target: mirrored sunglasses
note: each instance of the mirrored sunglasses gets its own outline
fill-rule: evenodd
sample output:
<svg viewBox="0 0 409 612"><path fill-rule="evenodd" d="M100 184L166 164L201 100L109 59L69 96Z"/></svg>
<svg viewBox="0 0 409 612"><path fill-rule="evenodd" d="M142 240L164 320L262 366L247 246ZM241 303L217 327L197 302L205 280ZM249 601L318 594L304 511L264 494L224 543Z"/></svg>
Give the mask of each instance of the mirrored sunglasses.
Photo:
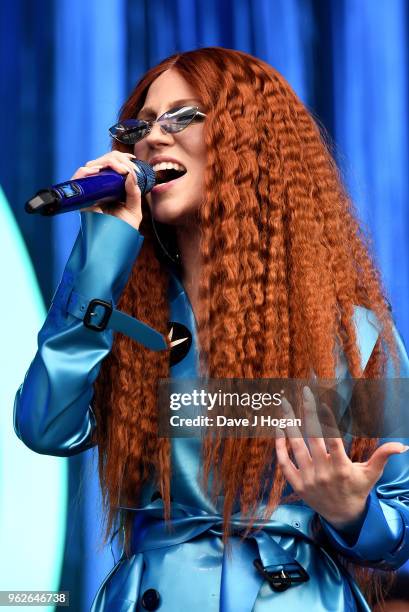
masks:
<svg viewBox="0 0 409 612"><path fill-rule="evenodd" d="M181 131L193 122L202 121L206 116L198 107L188 106L184 106L169 110L155 120L127 119L120 122L109 128L109 132L112 138L126 145L133 145L150 133L155 123L159 123L162 130L166 133L176 133Z"/></svg>

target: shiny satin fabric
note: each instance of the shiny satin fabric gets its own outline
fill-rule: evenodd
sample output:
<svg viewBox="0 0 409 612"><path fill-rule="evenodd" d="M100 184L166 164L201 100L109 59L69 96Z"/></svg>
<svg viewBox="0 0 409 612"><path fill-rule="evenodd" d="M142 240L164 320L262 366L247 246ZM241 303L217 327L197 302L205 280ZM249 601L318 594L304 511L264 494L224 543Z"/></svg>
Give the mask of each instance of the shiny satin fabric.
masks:
<svg viewBox="0 0 409 612"><path fill-rule="evenodd" d="M155 499L153 482L143 488L140 506L133 509L135 516L132 555L117 562L98 590L91 612L120 612L142 610L141 598L147 589L156 589L160 598L158 610L178 612L182 609L199 609L207 612L266 612L283 607L289 612L308 606L315 612L369 611L369 607L353 579L335 560L334 550L361 564L387 569L397 569L409 558L409 460L406 454L391 456L384 472L368 498L364 515L358 523L341 532L320 517L324 535L320 542L315 541L311 531L311 522L316 513L302 502L280 505L256 536L241 542L240 533L243 523L237 507L232 518L235 529L229 554L223 549L220 535L223 501L220 496L214 505L198 483L197 476L200 469L200 439L176 438L172 440L172 531L168 530L161 517L162 500ZM72 291L117 304L143 242L141 234L126 223L112 216L88 212L81 214L81 228L45 322L38 336L38 351L16 396L14 408L14 428L20 439L35 452L67 457L89 448L95 418L89 405L92 395L92 385L98 374L102 360L111 349L114 334L109 330L96 332L85 327L81 321L66 310ZM170 319L187 327L192 335L191 347L183 359L171 367L171 378L191 378L198 375L196 324L191 306L175 269L169 266L169 289ZM266 568L275 568L291 559L301 564L309 574L309 580L279 592L274 591L252 564L259 557ZM372 313L357 305L354 315L363 368L368 361L378 336L376 321ZM409 359L399 335L395 329L402 366L401 376L409 377ZM336 377L349 376L345 358L341 356Z"/></svg>

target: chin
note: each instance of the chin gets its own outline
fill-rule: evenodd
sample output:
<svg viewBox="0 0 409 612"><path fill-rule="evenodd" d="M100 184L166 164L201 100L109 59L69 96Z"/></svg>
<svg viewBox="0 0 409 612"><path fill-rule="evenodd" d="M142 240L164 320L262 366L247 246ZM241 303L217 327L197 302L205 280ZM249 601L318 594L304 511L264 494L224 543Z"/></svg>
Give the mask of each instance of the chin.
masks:
<svg viewBox="0 0 409 612"><path fill-rule="evenodd" d="M170 202L157 203L152 207L151 199L149 199L148 203L151 210L153 218L160 223L172 225L180 225L190 223L196 209L194 208L178 209Z"/></svg>

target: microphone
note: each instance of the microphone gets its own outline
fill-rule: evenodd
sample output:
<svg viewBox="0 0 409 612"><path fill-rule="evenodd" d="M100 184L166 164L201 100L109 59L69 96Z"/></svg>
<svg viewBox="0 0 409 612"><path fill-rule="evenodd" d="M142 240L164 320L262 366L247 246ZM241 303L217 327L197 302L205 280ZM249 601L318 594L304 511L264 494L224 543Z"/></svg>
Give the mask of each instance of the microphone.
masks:
<svg viewBox="0 0 409 612"><path fill-rule="evenodd" d="M126 176L111 169L107 169L91 176L75 179L54 185L48 188L39 190L36 195L25 203L25 212L32 214L36 213L45 216L50 216L80 209L101 201L105 203L116 201L124 201L126 196L125 191L125 184ZM148 193L158 181L157 176L151 165L135 158L134 162L138 185L142 194Z"/></svg>

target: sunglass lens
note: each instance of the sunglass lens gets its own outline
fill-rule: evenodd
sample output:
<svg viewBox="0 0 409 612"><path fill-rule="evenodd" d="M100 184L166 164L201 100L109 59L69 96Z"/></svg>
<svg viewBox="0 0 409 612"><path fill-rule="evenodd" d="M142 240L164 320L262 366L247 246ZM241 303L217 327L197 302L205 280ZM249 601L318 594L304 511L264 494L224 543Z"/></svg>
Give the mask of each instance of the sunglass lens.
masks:
<svg viewBox="0 0 409 612"><path fill-rule="evenodd" d="M176 132L180 131L189 125L197 113L195 108L182 108L174 111L170 111L165 115L164 120L165 125L168 132Z"/></svg>
<svg viewBox="0 0 409 612"><path fill-rule="evenodd" d="M148 130L148 125L144 122L130 119L116 124L109 129L110 135L117 140L122 143L128 145L134 144L144 137Z"/></svg>

